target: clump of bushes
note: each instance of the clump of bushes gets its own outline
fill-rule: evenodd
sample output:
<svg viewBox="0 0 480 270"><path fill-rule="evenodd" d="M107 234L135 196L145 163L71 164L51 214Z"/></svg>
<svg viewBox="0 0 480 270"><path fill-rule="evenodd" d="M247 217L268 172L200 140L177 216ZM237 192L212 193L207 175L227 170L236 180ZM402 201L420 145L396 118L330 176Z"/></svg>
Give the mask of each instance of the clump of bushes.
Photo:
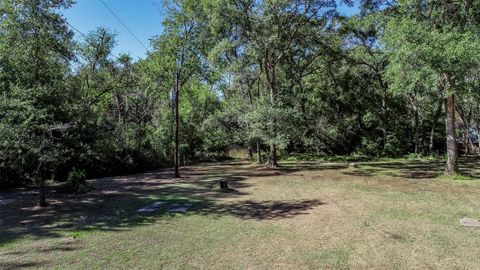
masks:
<svg viewBox="0 0 480 270"><path fill-rule="evenodd" d="M59 188L59 191L65 193L85 193L93 189L93 186L86 181L86 175L84 170L78 170L74 168L74 169L69 172L66 183Z"/></svg>

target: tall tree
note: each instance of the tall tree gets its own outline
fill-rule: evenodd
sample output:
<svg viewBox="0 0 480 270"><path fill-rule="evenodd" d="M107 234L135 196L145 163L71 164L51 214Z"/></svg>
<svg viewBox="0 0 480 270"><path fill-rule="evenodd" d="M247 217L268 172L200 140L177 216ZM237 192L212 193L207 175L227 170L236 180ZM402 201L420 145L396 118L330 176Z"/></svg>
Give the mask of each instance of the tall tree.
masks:
<svg viewBox="0 0 480 270"><path fill-rule="evenodd" d="M168 17L163 21L164 29L164 33L158 37L153 42L154 51L150 56L156 63L159 78L168 90L173 85L173 92L171 96L173 100L175 120L174 157L174 177L180 177L179 171L180 155L179 157L180 137L180 119L179 110L180 96L182 89L193 76L200 73L201 64L200 57L202 53L198 42L202 36L203 28L201 20L197 20L196 16L198 9L195 1L187 0L180 0L176 1L167 1Z"/></svg>
<svg viewBox="0 0 480 270"><path fill-rule="evenodd" d="M22 144L10 142L2 145L2 152L17 152L12 155L7 154L4 161L11 162L20 162L22 166L19 172L38 184L40 192L40 206L46 206L44 183L47 178L52 178L55 173L56 165L69 153L63 143L68 134L68 130L74 125L67 105L73 96L65 88L69 62L72 58L72 33L68 29L65 19L60 14L61 10L69 7L73 2L66 0L53 1L39 0L5 0L0 3L0 30L2 34L0 38L0 55L2 59L2 69L6 74L2 76L2 104L0 126L1 137L16 140L20 139L11 136L22 136Z"/></svg>
<svg viewBox="0 0 480 270"><path fill-rule="evenodd" d="M330 23L335 14L335 1L326 0L296 1L285 0L279 1L262 1L262 2L244 0L240 1L222 1L215 7L214 14L216 14L217 25L222 25L217 33L224 42L234 45L225 47L231 50L237 56L249 56L255 59L257 67L262 70L268 92L270 111L275 113L271 114L270 133L270 153L268 163L269 167L277 167L277 151L278 143L283 140L286 134L280 134L278 130L281 126L280 119L275 119L282 116L283 98L290 93L283 84L285 78L282 72L282 65L287 65L289 59L307 55L313 56L324 41L323 35L331 25ZM313 42L306 48L302 45L305 38ZM309 50L313 50L313 54L309 54Z"/></svg>
<svg viewBox="0 0 480 270"><path fill-rule="evenodd" d="M480 23L478 15L480 6L469 1L446 1L440 2L430 1L407 0L399 2L393 11L401 16L392 16L386 29L384 39L394 58L401 59L402 63L415 61L417 66L424 70L428 69L428 74L435 74L439 89L445 88L445 101L446 117L445 122L446 128L447 162L445 168L445 175L458 172L457 158L458 154L456 132L455 99L461 96L463 87L465 83L478 66L479 62L480 42L478 34ZM404 73L413 77L419 73L412 73L412 69L405 69Z"/></svg>

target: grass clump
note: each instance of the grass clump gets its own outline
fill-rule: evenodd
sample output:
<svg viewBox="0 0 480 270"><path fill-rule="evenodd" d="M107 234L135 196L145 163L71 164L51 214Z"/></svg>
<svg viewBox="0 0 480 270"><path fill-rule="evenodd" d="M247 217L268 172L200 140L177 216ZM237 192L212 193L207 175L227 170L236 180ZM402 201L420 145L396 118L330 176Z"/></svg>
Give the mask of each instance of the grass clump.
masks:
<svg viewBox="0 0 480 270"><path fill-rule="evenodd" d="M470 175L458 173L453 173L455 174L443 175L439 177L443 180L458 181L467 181L478 180Z"/></svg>
<svg viewBox="0 0 480 270"><path fill-rule="evenodd" d="M74 231L66 233L66 236L72 238L72 239L76 239L81 237L85 235L85 233L80 231Z"/></svg>

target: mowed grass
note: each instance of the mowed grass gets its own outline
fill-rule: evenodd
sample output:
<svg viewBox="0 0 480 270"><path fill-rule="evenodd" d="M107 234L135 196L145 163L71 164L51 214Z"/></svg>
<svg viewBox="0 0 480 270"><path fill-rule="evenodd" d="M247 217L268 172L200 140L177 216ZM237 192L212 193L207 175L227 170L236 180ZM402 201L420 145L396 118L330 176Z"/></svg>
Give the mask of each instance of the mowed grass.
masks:
<svg viewBox="0 0 480 270"><path fill-rule="evenodd" d="M464 217L480 219L480 180L454 181L438 177L442 170L442 161L399 161L359 163L359 169L349 170L346 163L308 162L283 162L279 170L271 170L241 162L207 164L184 168L182 180L170 179L170 172L155 172L123 177L99 179L91 182L98 188L92 193L74 196L51 193L49 207L45 209L34 208L35 194L27 190L0 194L3 198L16 200L1 207L0 268L107 269L368 269L480 269L480 228L461 227L458 220ZM138 214L137 209L159 200L167 205L152 214ZM463 161L462 170L475 178L479 173L477 160ZM191 207L187 213L171 213L166 210L173 203L190 203ZM236 192L222 193L216 188L220 179L227 179Z"/></svg>

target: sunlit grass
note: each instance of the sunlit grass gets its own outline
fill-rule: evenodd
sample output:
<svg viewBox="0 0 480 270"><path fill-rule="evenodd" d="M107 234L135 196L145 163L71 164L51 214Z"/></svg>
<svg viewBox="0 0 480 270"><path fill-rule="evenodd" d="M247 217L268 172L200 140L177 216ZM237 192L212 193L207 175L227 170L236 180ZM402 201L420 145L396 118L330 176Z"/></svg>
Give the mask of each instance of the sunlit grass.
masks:
<svg viewBox="0 0 480 270"><path fill-rule="evenodd" d="M387 268L410 269L426 268L447 269L475 269L478 265L480 236L479 229L459 227L459 219L465 217L480 219L480 182L475 177L453 181L437 177L442 171L442 162L437 160L414 162L396 161L359 162L357 169L348 169L348 162L300 161L283 161L281 169L271 170L245 163L208 164L187 168L181 180L171 181L162 176L148 177L140 175L124 180L97 180L97 193L65 198L71 204L48 207L44 212L31 212L45 217L35 216L22 212L24 216L16 217L20 221L35 220L26 231L24 225L8 222L1 237L0 265L5 268L21 267L67 269L137 268L170 269L345 269ZM156 201L192 204L187 213L169 213L165 207L151 214L140 214L135 210ZM235 193L220 193L217 188L217 179L228 179ZM462 164L473 175L477 175L476 164ZM29 208L29 204L20 203L17 207Z"/></svg>

